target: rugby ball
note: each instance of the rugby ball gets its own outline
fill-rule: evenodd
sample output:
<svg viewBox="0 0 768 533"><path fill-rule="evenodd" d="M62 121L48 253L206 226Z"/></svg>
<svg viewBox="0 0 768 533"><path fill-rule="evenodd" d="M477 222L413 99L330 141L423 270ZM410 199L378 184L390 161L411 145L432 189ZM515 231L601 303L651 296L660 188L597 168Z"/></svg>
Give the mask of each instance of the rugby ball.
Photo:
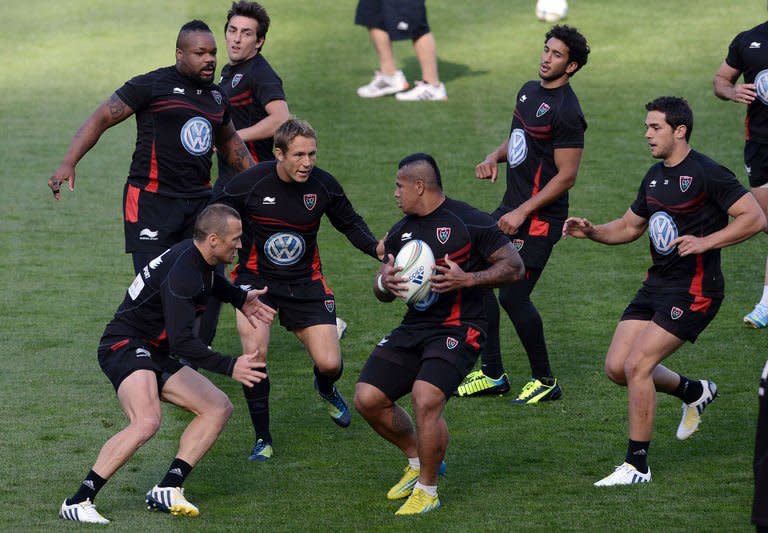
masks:
<svg viewBox="0 0 768 533"><path fill-rule="evenodd" d="M535 11L537 18L541 21L552 23L557 22L567 17L568 9L568 5L567 0L537 0Z"/></svg>
<svg viewBox="0 0 768 533"><path fill-rule="evenodd" d="M430 295L431 291L430 279L432 274L432 269L435 263L435 259L432 251L428 244L420 240L410 240L402 247L396 256L394 266L403 268L397 275L407 278L408 282L407 292L404 296L400 296L407 304L414 304L423 301Z"/></svg>

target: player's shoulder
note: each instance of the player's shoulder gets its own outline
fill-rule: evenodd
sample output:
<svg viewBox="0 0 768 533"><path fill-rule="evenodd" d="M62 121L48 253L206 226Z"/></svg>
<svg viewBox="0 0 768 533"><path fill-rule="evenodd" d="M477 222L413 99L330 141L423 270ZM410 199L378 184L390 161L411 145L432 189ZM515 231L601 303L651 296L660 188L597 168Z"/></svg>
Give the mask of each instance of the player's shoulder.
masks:
<svg viewBox="0 0 768 533"><path fill-rule="evenodd" d="M495 226L495 220L488 214L466 202L447 197L441 207L447 213L468 224L475 225L482 225Z"/></svg>
<svg viewBox="0 0 768 533"><path fill-rule="evenodd" d="M734 39L734 42L741 42L747 44L751 44L751 40L761 37L768 37L768 22L763 22L753 27L738 33Z"/></svg>
<svg viewBox="0 0 768 533"><path fill-rule="evenodd" d="M342 189L340 183L334 175L323 169L315 166L310 173L310 180L311 182L330 190Z"/></svg>
<svg viewBox="0 0 768 533"><path fill-rule="evenodd" d="M205 267L205 262L200 252L194 244L193 239L187 239L171 247L167 253L155 259L162 262L157 266L166 268L165 283L173 295L184 298L191 298L198 293L203 285L203 271ZM152 267L152 261L148 266Z"/></svg>
<svg viewBox="0 0 768 533"><path fill-rule="evenodd" d="M165 67L161 67L145 73L139 74L131 78L127 83L137 85L151 85L169 81L175 77L176 69L172 66Z"/></svg>
<svg viewBox="0 0 768 533"><path fill-rule="evenodd" d="M225 192L229 194L240 194L251 190L257 188L268 180L276 177L276 160L261 162L240 173L229 179L224 187Z"/></svg>
<svg viewBox="0 0 768 533"><path fill-rule="evenodd" d="M713 169L726 169L723 165L710 157L698 151L691 149L686 160L686 161L696 165L700 167L705 171Z"/></svg>

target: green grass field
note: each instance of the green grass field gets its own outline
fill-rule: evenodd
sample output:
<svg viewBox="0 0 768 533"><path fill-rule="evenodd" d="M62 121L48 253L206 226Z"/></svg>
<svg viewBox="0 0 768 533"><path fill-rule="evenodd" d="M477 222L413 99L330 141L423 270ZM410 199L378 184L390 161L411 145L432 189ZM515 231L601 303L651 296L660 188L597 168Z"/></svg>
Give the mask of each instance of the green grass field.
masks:
<svg viewBox="0 0 768 533"><path fill-rule="evenodd" d="M445 413L451 432L447 476L440 481L441 510L419 518L400 519L384 493L398 479L405 460L356 416L347 431L333 426L312 389L311 365L295 338L276 327L270 358L275 459L263 465L245 461L253 439L239 384L218 375L211 378L232 397L237 411L219 440L186 482L188 496L203 512L191 521L146 512L142 497L167 468L189 415L168 407L162 429L103 489L97 503L115 531L402 531L419 528L428 531L749 531L757 381L765 356L765 333L744 328L740 320L759 297L765 257L765 235L723 252L728 296L717 318L695 345L687 345L668 364L690 377L715 379L722 396L705 414L702 430L687 442L674 439L681 407L676 399L661 395L650 461L655 481L647 486L599 490L591 486L622 460L626 443L626 393L602 375L603 357L618 317L643 278L649 259L646 239L616 249L570 239L559 244L533 297L545 321L552 363L565 391L562 401L530 408L511 407L502 397L450 401ZM3 196L0 200L0 422L0 531L70 531L79 527L57 519L58 505L77 487L103 443L125 423L113 390L98 368L94 349L132 276L131 260L123 251L120 197L136 134L132 119L108 132L78 167L77 190L55 204L45 184L85 116L129 77L171 63L178 26L192 18L203 18L216 30L222 61L226 58L221 30L228 2L70 0L58 3L11 0L0 5L0 42L5 53L0 98L0 154ZM377 235L401 216L392 197L396 161L411 152L428 151L440 162L447 193L489 211L496 207L504 187L474 180L473 167L506 136L519 85L534 77L546 28L533 17L534 0L430 0L429 17L439 48L441 76L448 86L449 102L416 104L358 99L354 89L368 81L376 61L365 30L352 24L355 0L265 1L273 21L264 53L283 78L292 113L309 120L319 132L319 165L335 174ZM741 158L744 107L715 99L710 83L733 35L766 19L765 1L679 0L572 0L569 22L584 32L593 48L589 63L572 81L589 123L580 176L572 193L571 212L601 222L623 214L651 160L643 138L644 103L663 94L686 96L696 113L692 146L730 167L744 180ZM379 338L401 320L403 304L378 304L369 291L376 265L326 225L321 241L325 273L336 293L339 312L351 325L342 346L347 367L339 386L350 401L360 367ZM527 380L528 364L509 323L503 325L504 360L516 390ZM215 346L227 354L240 353L231 311L223 316ZM409 80L419 74L410 43L397 43L395 50Z"/></svg>

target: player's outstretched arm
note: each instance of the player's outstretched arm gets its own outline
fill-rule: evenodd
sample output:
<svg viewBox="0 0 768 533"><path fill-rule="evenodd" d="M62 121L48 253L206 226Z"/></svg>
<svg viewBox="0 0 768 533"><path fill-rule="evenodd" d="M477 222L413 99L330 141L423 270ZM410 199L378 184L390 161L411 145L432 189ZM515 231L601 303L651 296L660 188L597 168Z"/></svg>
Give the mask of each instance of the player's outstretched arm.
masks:
<svg viewBox="0 0 768 533"><path fill-rule="evenodd" d="M231 120L221 128L216 137L216 146L219 153L224 157L228 164L238 172L246 170L256 164L244 143L237 133Z"/></svg>
<svg viewBox="0 0 768 533"><path fill-rule="evenodd" d="M248 387L252 387L253 385L266 379L267 375L264 371L266 363L257 361L258 353L251 353L249 354L244 354L236 358L231 377L235 380Z"/></svg>
<svg viewBox="0 0 768 533"><path fill-rule="evenodd" d="M746 193L728 209L728 215L734 218L725 228L704 237L697 237L690 235L683 235L674 240L672 244L677 246L677 252L681 256L700 254L712 249L717 249L736 244L745 240L765 229L766 223L765 214L751 193Z"/></svg>
<svg viewBox="0 0 768 533"><path fill-rule="evenodd" d="M643 234L647 226L647 219L635 214L630 207L622 217L601 225L595 225L585 218L577 217L569 217L564 224L562 232L563 236L572 236L578 238L587 238L593 241L611 245L622 244L634 241Z"/></svg>
<svg viewBox="0 0 768 533"><path fill-rule="evenodd" d="M80 160L98 141L103 133L109 128L121 122L133 114L134 110L120 99L114 92L108 100L101 104L86 120L77 131L72 140L68 150L59 166L47 182L56 200L60 199L60 189L63 183L67 182L70 191L74 191L75 181L75 166Z"/></svg>
<svg viewBox="0 0 768 533"><path fill-rule="evenodd" d="M719 68L713 79L714 94L719 98L725 100L730 100L738 103L749 104L755 100L756 96L755 84L735 84L742 72L734 68L724 61Z"/></svg>
<svg viewBox="0 0 768 533"><path fill-rule="evenodd" d="M492 183L496 181L498 176L498 167L499 163L505 160L508 148L508 139L493 151L487 155L483 161L476 165L475 172L476 179L490 179Z"/></svg>

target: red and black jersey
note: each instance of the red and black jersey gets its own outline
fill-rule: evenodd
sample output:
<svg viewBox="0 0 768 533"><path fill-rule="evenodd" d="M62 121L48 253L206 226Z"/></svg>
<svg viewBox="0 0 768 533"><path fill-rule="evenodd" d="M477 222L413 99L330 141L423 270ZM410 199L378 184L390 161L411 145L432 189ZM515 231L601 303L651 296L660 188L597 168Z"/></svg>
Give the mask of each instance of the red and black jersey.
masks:
<svg viewBox="0 0 768 533"><path fill-rule="evenodd" d="M406 215L389 230L385 243L385 254L396 256L403 245L414 239L422 240L430 246L438 265L445 265L445 254L466 272L485 270L489 265L488 258L501 247L509 244L509 238L499 230L495 220L488 215L463 202L447 198L438 208L426 216ZM402 324L448 327L452 326L473 325L485 331L486 317L483 304L483 293L489 289L478 287L472 287L440 294L433 293L425 300L416 304L409 304Z"/></svg>
<svg viewBox="0 0 768 533"><path fill-rule="evenodd" d="M748 105L745 120L745 139L768 144L768 89L768 21L738 34L731 43L725 60L728 65L741 72L745 83L753 83L764 86L762 90L758 89L758 98Z"/></svg>
<svg viewBox="0 0 768 533"><path fill-rule="evenodd" d="M230 121L228 101L216 84L203 84L183 75L174 66L162 68L133 78L116 91L117 96L136 112L137 138L128 179L129 183L144 190L171 197L190 198L206 197L211 194L210 174L214 144L220 129Z"/></svg>
<svg viewBox="0 0 768 533"><path fill-rule="evenodd" d="M528 81L519 91L510 131L507 159L507 187L499 209L508 212L516 208L538 193L558 172L554 159L554 150L560 148L584 148L584 135L587 125L577 98L569 83L554 89L543 88L539 81ZM553 222L560 222L567 218L568 208L568 195L566 191L560 198L531 215L532 219L540 218Z"/></svg>
<svg viewBox="0 0 768 533"><path fill-rule="evenodd" d="M702 237L720 230L728 224L728 209L747 192L731 171L701 153L691 150L687 157L675 167L667 167L661 161L650 168L643 180L631 208L634 213L648 221L648 231L653 264L649 270L645 284L656 289L676 289L687 288L693 296L713 297L723 297L724 281L720 266L720 249L714 249L701 254L681 257L672 243L679 236L688 235Z"/></svg>
<svg viewBox="0 0 768 533"><path fill-rule="evenodd" d="M102 343L112 343L115 338L141 339L178 358L193 362L198 366L214 372L230 375L235 360L212 350L196 336L194 329L196 317L203 313L211 293L220 300L241 307L245 301L247 293L231 284L209 264L204 259L192 240L185 240L175 245L151 261L139 272L127 291L123 301L105 330Z"/></svg>
<svg viewBox="0 0 768 533"><path fill-rule="evenodd" d="M234 125L237 130L249 127L267 117L266 105L275 100L286 100L281 79L263 56L259 53L254 57L242 63L235 65L226 65L222 70L220 85L222 90L229 100L231 114ZM273 160L273 137L266 139L251 141L245 143L256 162ZM219 179L229 179L237 173L220 156L218 159Z"/></svg>
<svg viewBox="0 0 768 533"><path fill-rule="evenodd" d="M338 181L328 172L315 167L305 183L285 182L278 177L275 160L259 164L232 178L221 188L217 187L212 202L229 204L241 214L244 227L243 248L240 252L238 270L244 269L268 279L284 281L302 281L322 278L322 269L317 239L322 216L326 215L334 227L345 235L354 247L375 258L377 241L362 218L354 209Z"/></svg>

